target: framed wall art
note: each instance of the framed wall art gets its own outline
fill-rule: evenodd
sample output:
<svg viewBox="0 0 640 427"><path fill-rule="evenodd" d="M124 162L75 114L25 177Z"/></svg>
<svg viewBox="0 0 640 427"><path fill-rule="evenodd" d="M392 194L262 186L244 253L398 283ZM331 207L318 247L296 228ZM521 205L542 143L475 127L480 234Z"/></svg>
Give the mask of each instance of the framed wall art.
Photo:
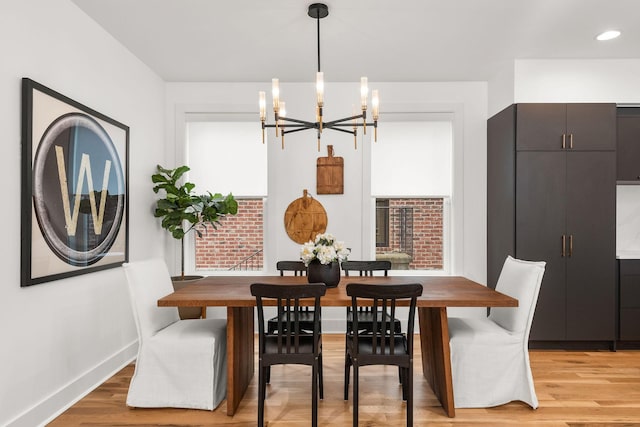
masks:
<svg viewBox="0 0 640 427"><path fill-rule="evenodd" d="M129 127L118 122L28 78L22 79L22 120L21 287L33 285L119 266L128 261L128 159Z"/></svg>

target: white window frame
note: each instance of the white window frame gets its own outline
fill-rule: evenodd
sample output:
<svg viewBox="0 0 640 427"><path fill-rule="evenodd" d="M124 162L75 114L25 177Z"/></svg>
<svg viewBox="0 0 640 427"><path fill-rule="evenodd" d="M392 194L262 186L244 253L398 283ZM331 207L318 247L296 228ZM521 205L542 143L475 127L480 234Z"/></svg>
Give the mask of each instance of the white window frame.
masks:
<svg viewBox="0 0 640 427"><path fill-rule="evenodd" d="M463 226L463 138L462 105L413 105L398 108L394 111L381 115L381 124L385 121L404 121L409 117L424 116L424 120L439 121L450 121L452 125L452 160L451 193L449 197L444 197L443 206L443 270L394 270L393 274L398 276L407 275L450 275L456 271L460 271L463 264L462 240L464 231ZM363 242L363 248L369 248L369 259L375 259L376 246L375 223L376 198L407 198L407 196L389 194L372 196L370 180L372 166L371 155L371 149L367 144L363 144L365 160L363 164L363 170L365 187L362 193L363 212L369 212L368 218L363 218L362 226ZM442 197L442 195L420 195L412 198ZM461 231L456 233L456 229Z"/></svg>
<svg viewBox="0 0 640 427"><path fill-rule="evenodd" d="M181 106L176 109L176 149L175 154L176 164L187 164L188 153L187 128L187 123L195 121L247 121L255 122L255 111L251 110L231 112L227 111L228 105L209 105L205 106ZM245 271L239 270L196 269L195 260L195 233L188 233L184 238L185 249L184 268L187 275L214 275L218 276L249 275L263 275L267 270L267 260L265 256L266 216L268 197L262 195L263 205L263 266L262 270ZM179 242L171 248L176 266L180 266L181 251ZM238 196L237 199L259 198L261 196Z"/></svg>

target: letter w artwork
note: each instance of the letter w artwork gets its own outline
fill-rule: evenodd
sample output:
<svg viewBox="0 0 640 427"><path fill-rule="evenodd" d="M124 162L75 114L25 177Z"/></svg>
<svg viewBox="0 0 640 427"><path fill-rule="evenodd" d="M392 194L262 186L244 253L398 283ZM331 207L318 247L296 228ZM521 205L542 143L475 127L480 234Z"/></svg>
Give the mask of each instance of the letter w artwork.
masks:
<svg viewBox="0 0 640 427"><path fill-rule="evenodd" d="M91 171L90 156L85 153L82 154L81 161L75 194L73 213L71 215L70 200L68 191L66 167L64 161L64 152L61 146L55 146L59 179L66 226L68 236L75 236L84 180L86 175L91 212L93 221L94 232L97 236L101 234L107 196L107 188L111 166L111 161L105 160L104 171L99 210L96 209L96 205L93 182Z"/></svg>
<svg viewBox="0 0 640 427"><path fill-rule="evenodd" d="M25 287L117 267L128 261L128 173L129 127L24 76L22 80L22 138L21 205L20 286Z"/></svg>
<svg viewBox="0 0 640 427"><path fill-rule="evenodd" d="M49 127L43 136L34 159L33 196L36 216L41 233L48 246L59 259L72 266L85 267L101 261L106 257L123 256L122 250L116 251L117 246L112 249L122 223L125 204L126 185L118 151L102 126L95 120L87 115L71 113L60 117ZM119 246L124 246L122 237Z"/></svg>

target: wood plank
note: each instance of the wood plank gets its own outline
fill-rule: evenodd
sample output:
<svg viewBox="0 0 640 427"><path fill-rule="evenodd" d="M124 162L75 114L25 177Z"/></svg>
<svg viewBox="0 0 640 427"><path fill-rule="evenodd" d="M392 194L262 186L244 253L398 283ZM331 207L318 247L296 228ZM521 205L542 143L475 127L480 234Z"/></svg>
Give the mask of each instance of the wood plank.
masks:
<svg viewBox="0 0 640 427"><path fill-rule="evenodd" d="M254 317L253 308L247 307L229 307L227 310L227 413L232 416L236 411L243 397L254 374L254 339L253 335L254 325Z"/></svg>
<svg viewBox="0 0 640 427"><path fill-rule="evenodd" d="M390 276L388 277L342 277L338 287L329 289L321 301L323 307L348 307L352 302L346 294L345 288L347 283L396 284L409 283L421 283L424 289L422 296L418 298L417 307L513 307L517 306L517 300L466 278L457 276ZM251 296L249 288L252 283L298 284L307 283L307 277L270 275L266 276L210 276L188 285L184 288L158 300L158 306L189 306L193 307L218 306L255 307L255 298Z"/></svg>
<svg viewBox="0 0 640 427"><path fill-rule="evenodd" d="M452 373L449 342L448 323L446 308L427 308L423 307L418 309L422 358L422 364L424 376L449 417L455 417L455 410L453 396Z"/></svg>

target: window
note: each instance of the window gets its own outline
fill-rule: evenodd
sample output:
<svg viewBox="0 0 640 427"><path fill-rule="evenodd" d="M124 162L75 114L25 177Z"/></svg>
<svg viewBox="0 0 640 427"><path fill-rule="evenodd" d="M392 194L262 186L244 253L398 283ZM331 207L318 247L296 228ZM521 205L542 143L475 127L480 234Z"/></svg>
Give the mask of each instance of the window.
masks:
<svg viewBox="0 0 640 427"><path fill-rule="evenodd" d="M389 247L389 199L376 199L376 247Z"/></svg>
<svg viewBox="0 0 640 427"><path fill-rule="evenodd" d="M196 184L195 192L209 191L225 195L231 192L237 200L239 205L238 215L225 217L216 230L210 230L200 238L193 238L193 262L196 270L263 270L263 210L267 189L267 166L266 145L262 146L256 143L256 128L253 115L231 114L215 114L197 115L189 115L186 127L187 163L191 169L188 177L189 181Z"/></svg>
<svg viewBox="0 0 640 427"><path fill-rule="evenodd" d="M449 234L446 225L452 185L452 153L453 127L450 119L441 115L407 114L395 116L385 114L385 139L388 144L372 144L372 167L371 192L376 208L375 221L376 259L391 260L393 269L430 270L441 270L445 268L446 238Z"/></svg>
<svg viewBox="0 0 640 427"><path fill-rule="evenodd" d="M386 242L376 241L376 259L389 259L394 265L393 269L430 270L442 270L444 266L444 232L443 223L444 207L444 197L431 197L427 198L406 198L376 199L376 230L387 229ZM386 207L380 208L378 202L383 201Z"/></svg>

